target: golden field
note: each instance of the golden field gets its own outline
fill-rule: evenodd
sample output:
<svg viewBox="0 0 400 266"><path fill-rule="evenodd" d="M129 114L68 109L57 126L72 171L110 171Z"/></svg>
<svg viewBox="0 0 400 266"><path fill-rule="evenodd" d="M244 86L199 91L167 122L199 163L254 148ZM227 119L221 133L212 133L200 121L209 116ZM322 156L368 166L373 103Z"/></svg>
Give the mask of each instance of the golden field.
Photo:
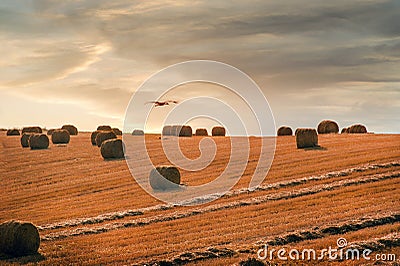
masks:
<svg viewBox="0 0 400 266"><path fill-rule="evenodd" d="M294 136L278 137L273 164L261 187L254 191L245 191L258 162L260 138L253 137L249 138L251 146L250 155L245 173L231 193L215 201L202 205L188 207L167 205L155 199L139 187L130 173L124 160L104 161L98 149L90 144L90 133L80 133L76 136L72 136L69 145L50 145L49 149L43 150L22 149L19 136L6 136L2 131L0 138L1 199L0 222L13 219L31 221L39 227L41 239L39 254L20 258L2 258L0 264L36 263L40 265L81 264L163 264L224 265L236 264L248 258L256 258L258 250L266 243L272 248L310 248L321 249L336 245L336 238L345 237L349 244L376 243L374 253L393 253L397 255L397 264L400 259L400 135L378 134L339 134L319 135L319 143L324 149L297 149ZM204 170L197 172L181 171L183 184L196 185L208 182L220 174L230 159L230 137L216 137L217 153L214 161ZM162 150L161 142L158 135L146 135L147 146L154 165L169 163ZM200 155L199 146L200 137L180 139L180 147L186 156L193 159ZM351 261L353 265L373 261ZM349 261L337 261L333 263L348 265ZM310 263L332 264L328 260ZM306 260L286 263L308 263ZM272 263L283 263L275 258Z"/></svg>

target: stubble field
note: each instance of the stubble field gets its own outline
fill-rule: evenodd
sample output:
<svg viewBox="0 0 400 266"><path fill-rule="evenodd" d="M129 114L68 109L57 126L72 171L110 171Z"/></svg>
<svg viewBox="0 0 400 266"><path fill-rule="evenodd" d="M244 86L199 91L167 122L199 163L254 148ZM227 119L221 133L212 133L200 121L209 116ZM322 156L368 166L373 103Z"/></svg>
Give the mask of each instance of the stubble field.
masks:
<svg viewBox="0 0 400 266"><path fill-rule="evenodd" d="M378 253L396 254L398 263L400 258L400 135L378 134L367 134L319 135L319 143L323 149L296 149L294 136L278 137L274 161L268 175L260 188L254 191L245 190L258 162L260 138L249 137L251 146L250 155L245 173L231 193L217 200L204 205L187 207L166 205L149 195L134 181L124 160L103 161L98 148L90 144L90 133L81 133L72 137L69 145L52 145L46 150L32 150L20 148L19 137L6 137L4 131L0 137L0 183L1 191L0 222L13 219L31 221L40 228L41 243L38 255L19 258L2 258L0 264L35 263L46 265L73 264L157 264L169 262L173 264L219 265L236 264L244 260L257 257L257 251L267 243L270 249L313 248L318 250L336 246L336 240L340 237L345 238L348 243L373 248L372 256ZM199 172L181 171L183 184L195 185L211 181L224 169L230 157L230 142L228 137L216 137L217 153L215 159L210 166ZM147 135L148 150L154 164L168 164L158 135ZM201 154L198 148L200 137L180 139L180 146L184 154L194 159ZM355 264L376 262L361 260L350 262ZM350 261L336 261L335 263L347 265ZM312 263L332 263L326 259ZM283 263L275 257L272 262Z"/></svg>

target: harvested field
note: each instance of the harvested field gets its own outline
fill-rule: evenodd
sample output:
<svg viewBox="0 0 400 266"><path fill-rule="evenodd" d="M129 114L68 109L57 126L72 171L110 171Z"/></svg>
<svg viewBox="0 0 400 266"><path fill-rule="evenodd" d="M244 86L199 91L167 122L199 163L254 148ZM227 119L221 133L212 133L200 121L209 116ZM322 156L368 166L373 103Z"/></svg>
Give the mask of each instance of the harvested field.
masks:
<svg viewBox="0 0 400 266"><path fill-rule="evenodd" d="M400 135L360 134L327 134L318 136L318 144L325 149L297 149L295 136L278 138L274 161L267 177L259 188L252 190L246 188L258 163L260 138L250 138L251 149L247 167L243 176L233 190L218 200L202 205L188 207L166 204L155 199L139 187L132 177L124 160L104 161L97 146L92 146L89 133L82 133L71 139L67 147L51 145L45 150L22 149L19 138L9 138L4 131L0 137L1 151L0 155L2 198L0 213L0 223L12 219L29 221L38 226L41 242L38 255L19 258L3 258L0 263L36 262L40 265L79 264L159 264L164 261L174 264L213 265L237 264L245 259L257 257L257 252L266 242L272 248L310 248L321 249L336 245L336 240L340 237L346 238L349 244L368 246L376 252L395 253L400 260L400 184ZM198 185L211 181L221 173L229 161L230 137L213 138L217 146L216 158L206 169L196 172L181 170L181 183L188 185ZM166 165L171 164L162 152L161 140L158 135L146 135L148 151L155 165ZM179 138L181 150L188 157L195 160L200 154L198 144L204 137ZM340 265L348 265L347 261L335 261ZM323 264L330 265L331 261L323 260ZM361 260L352 263L357 264L366 262ZM272 262L280 263L276 258Z"/></svg>

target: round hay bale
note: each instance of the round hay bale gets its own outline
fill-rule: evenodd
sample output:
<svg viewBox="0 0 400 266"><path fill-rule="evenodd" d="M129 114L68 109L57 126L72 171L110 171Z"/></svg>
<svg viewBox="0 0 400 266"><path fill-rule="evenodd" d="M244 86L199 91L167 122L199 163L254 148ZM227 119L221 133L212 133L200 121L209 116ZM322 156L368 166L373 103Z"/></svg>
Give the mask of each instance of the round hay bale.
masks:
<svg viewBox="0 0 400 266"><path fill-rule="evenodd" d="M91 142L93 146L94 146L98 145L96 143L96 137L99 132L102 132L97 130L91 133Z"/></svg>
<svg viewBox="0 0 400 266"><path fill-rule="evenodd" d="M318 137L317 133L315 129L307 128L300 128L296 130L296 140L297 148L303 148L314 147L318 146Z"/></svg>
<svg viewBox="0 0 400 266"><path fill-rule="evenodd" d="M70 135L78 135L78 130L75 126L71 125L63 125L61 129L67 130L68 131Z"/></svg>
<svg viewBox="0 0 400 266"><path fill-rule="evenodd" d="M355 133L362 134L367 133L367 129L364 125L360 124L356 124L351 126L348 128L348 133Z"/></svg>
<svg viewBox="0 0 400 266"><path fill-rule="evenodd" d="M32 127L25 127L22 129L22 133L42 133L42 129L40 127L36 126Z"/></svg>
<svg viewBox="0 0 400 266"><path fill-rule="evenodd" d="M172 134L172 126L164 126L162 131L162 135L167 136L171 136Z"/></svg>
<svg viewBox="0 0 400 266"><path fill-rule="evenodd" d="M124 149L123 147L124 145L121 139L109 139L104 141L103 142L100 147L102 157L105 159L119 159L124 158Z"/></svg>
<svg viewBox="0 0 400 266"><path fill-rule="evenodd" d="M25 148L29 147L29 141L30 137L35 133L23 133L20 140L21 144L22 147Z"/></svg>
<svg viewBox="0 0 400 266"><path fill-rule="evenodd" d="M40 238L38 230L32 223L27 222L11 221L0 224L0 253L8 254L14 256L21 256L35 254L37 253L40 243Z"/></svg>
<svg viewBox="0 0 400 266"><path fill-rule="evenodd" d="M291 128L286 126L282 126L278 129L277 134L279 136L291 136L293 133Z"/></svg>
<svg viewBox="0 0 400 266"><path fill-rule="evenodd" d="M153 169L152 169L150 173L149 180L151 187L155 190L164 190L176 188L179 186L181 177L179 171L176 167L172 166L159 166Z"/></svg>
<svg viewBox="0 0 400 266"><path fill-rule="evenodd" d="M116 134L112 131L99 131L96 136L96 140L95 138L96 144L99 148L103 142L104 141L110 139L115 139L117 138Z"/></svg>
<svg viewBox="0 0 400 266"><path fill-rule="evenodd" d="M139 129L135 129L134 131L133 129L132 135L137 136L143 136L144 135L144 131Z"/></svg>
<svg viewBox="0 0 400 266"><path fill-rule="evenodd" d="M212 130L212 136L225 136L226 132L225 128L224 127L216 126L218 127L214 127Z"/></svg>
<svg viewBox="0 0 400 266"><path fill-rule="evenodd" d="M45 134L33 134L29 139L29 145L31 149L47 149L49 145L49 139L47 135Z"/></svg>
<svg viewBox="0 0 400 266"><path fill-rule="evenodd" d="M56 129L50 129L47 131L47 135L51 136L52 134L55 130Z"/></svg>
<svg viewBox="0 0 400 266"><path fill-rule="evenodd" d="M196 129L195 135L198 136L208 136L208 134L207 129L203 128L200 128Z"/></svg>
<svg viewBox="0 0 400 266"><path fill-rule="evenodd" d="M179 131L179 137L192 137L193 133L192 135L192 128L189 126L180 126Z"/></svg>
<svg viewBox="0 0 400 266"><path fill-rule="evenodd" d="M112 131L112 128L110 126L106 125L101 125L97 127L97 130L100 131Z"/></svg>
<svg viewBox="0 0 400 266"><path fill-rule="evenodd" d="M341 133L341 134L345 134L348 133L349 128L348 127L346 128L342 128Z"/></svg>
<svg viewBox="0 0 400 266"><path fill-rule="evenodd" d="M20 134L19 130L17 129L8 129L6 133L7 136L19 136Z"/></svg>
<svg viewBox="0 0 400 266"><path fill-rule="evenodd" d="M52 143L55 144L65 144L69 143L70 139L70 132L65 129L56 129L58 130L54 130L51 136Z"/></svg>
<svg viewBox="0 0 400 266"><path fill-rule="evenodd" d="M117 136L120 135L118 136L122 135L122 131L120 129L116 128L112 128L112 130Z"/></svg>
<svg viewBox="0 0 400 266"><path fill-rule="evenodd" d="M324 120L319 123L317 128L318 134L324 134L337 133L339 132L339 128L338 124L334 121L330 120Z"/></svg>
<svg viewBox="0 0 400 266"><path fill-rule="evenodd" d="M179 136L179 133L182 126L178 125L173 125L171 128L171 136Z"/></svg>

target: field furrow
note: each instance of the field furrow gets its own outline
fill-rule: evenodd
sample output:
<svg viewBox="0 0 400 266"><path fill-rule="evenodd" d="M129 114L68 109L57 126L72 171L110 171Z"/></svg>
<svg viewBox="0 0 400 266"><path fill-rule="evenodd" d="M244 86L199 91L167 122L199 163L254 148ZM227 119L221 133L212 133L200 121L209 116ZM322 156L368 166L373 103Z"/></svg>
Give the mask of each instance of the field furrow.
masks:
<svg viewBox="0 0 400 266"><path fill-rule="evenodd" d="M120 223L108 224L102 226L86 229L81 227L76 229L49 234L42 237L42 240L54 240L74 236L93 234L97 234L128 227L139 227L151 224L180 219L192 216L229 209L237 208L243 206L256 205L270 201L284 200L319 193L324 191L328 191L348 186L363 184L398 178L400 177L400 170L389 175L378 174L380 175L365 176L360 178L338 181L330 184L318 185L288 192L282 192L270 194L265 196L253 197L247 200L235 201L223 204L214 204L210 206L201 208L196 208L192 210L186 211L175 212L171 214L162 214L151 217L137 219Z"/></svg>

